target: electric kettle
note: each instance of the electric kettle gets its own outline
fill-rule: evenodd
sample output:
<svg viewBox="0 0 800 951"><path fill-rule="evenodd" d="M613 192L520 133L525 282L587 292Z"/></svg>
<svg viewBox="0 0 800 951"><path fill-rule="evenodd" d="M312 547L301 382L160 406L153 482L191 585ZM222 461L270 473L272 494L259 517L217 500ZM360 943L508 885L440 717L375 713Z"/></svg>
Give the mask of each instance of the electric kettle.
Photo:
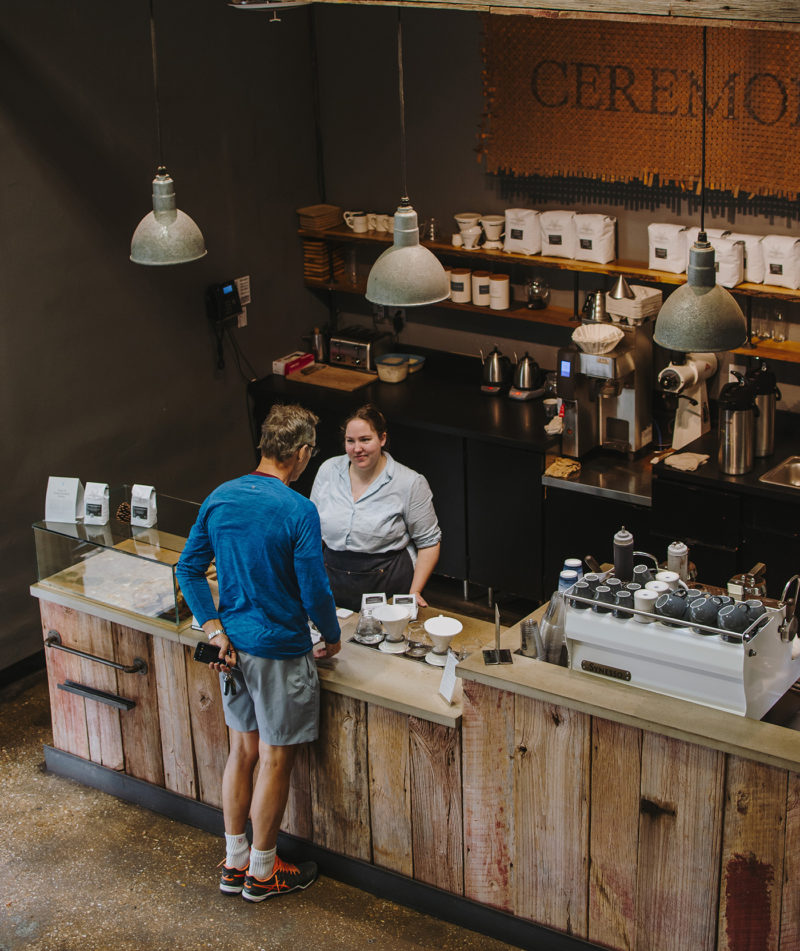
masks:
<svg viewBox="0 0 800 951"><path fill-rule="evenodd" d="M482 362L482 391L487 392L498 392L508 384L511 367L509 359L496 347L484 357L483 351L479 350Z"/></svg>
<svg viewBox="0 0 800 951"><path fill-rule="evenodd" d="M543 385L543 372L537 363L526 351L525 355L520 359L515 356L515 365L513 385L515 389L527 390L531 390L539 388Z"/></svg>

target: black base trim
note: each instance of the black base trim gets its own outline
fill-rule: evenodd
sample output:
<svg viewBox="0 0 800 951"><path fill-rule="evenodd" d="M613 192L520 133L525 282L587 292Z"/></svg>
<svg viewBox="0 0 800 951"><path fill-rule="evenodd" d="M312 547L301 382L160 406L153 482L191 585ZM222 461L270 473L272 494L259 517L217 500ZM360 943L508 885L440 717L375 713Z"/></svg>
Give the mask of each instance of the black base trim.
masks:
<svg viewBox="0 0 800 951"><path fill-rule="evenodd" d="M392 901L430 916L491 937L517 947L539 951L603 951L600 947L573 936L551 930L359 860L344 856L297 837L280 832L279 847L281 855L292 861L315 860L325 875L386 900ZM74 780L176 820L219 836L225 832L221 810L49 746L44 745L46 769L56 774Z"/></svg>

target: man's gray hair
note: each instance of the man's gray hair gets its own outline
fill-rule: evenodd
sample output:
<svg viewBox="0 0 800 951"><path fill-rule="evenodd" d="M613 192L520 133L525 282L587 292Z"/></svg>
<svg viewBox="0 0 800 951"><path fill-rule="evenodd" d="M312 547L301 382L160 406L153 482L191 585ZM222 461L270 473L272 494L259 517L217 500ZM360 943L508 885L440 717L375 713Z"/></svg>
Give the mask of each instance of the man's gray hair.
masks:
<svg viewBox="0 0 800 951"><path fill-rule="evenodd" d="M315 428L319 418L310 411L296 404L288 405L276 404L271 409L262 426L259 448L263 457L283 463L304 445L314 446L316 439Z"/></svg>

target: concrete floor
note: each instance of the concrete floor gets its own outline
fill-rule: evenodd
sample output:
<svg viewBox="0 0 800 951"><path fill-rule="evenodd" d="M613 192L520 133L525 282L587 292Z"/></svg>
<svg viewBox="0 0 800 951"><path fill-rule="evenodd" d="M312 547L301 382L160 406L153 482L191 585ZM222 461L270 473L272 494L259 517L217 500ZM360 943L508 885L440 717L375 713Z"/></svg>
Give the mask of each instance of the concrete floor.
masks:
<svg viewBox="0 0 800 951"><path fill-rule="evenodd" d="M414 912L323 876L305 892L292 894L255 905L219 894L217 864L225 852L221 839L44 771L42 745L52 743L47 685L44 672L0 693L0 869L0 951L199 951L204 948L243 951L315 947L359 951L373 946L385 949L440 949L444 951L500 951L511 946Z"/></svg>

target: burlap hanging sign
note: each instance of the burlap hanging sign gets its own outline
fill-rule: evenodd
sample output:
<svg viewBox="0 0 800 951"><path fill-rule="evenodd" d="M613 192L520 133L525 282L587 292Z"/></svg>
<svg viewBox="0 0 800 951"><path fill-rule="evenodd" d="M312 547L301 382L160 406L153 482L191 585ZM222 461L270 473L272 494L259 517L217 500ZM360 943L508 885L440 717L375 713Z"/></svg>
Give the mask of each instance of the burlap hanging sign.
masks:
<svg viewBox="0 0 800 951"><path fill-rule="evenodd" d="M702 29L694 26L661 26L591 21L553 21L540 18L484 16L484 89L488 105L482 150L489 172L518 175L575 176L607 180L676 183L695 188L701 171ZM796 198L800 189L800 35L794 33L716 28L707 32L708 66L706 183L711 188Z"/></svg>

